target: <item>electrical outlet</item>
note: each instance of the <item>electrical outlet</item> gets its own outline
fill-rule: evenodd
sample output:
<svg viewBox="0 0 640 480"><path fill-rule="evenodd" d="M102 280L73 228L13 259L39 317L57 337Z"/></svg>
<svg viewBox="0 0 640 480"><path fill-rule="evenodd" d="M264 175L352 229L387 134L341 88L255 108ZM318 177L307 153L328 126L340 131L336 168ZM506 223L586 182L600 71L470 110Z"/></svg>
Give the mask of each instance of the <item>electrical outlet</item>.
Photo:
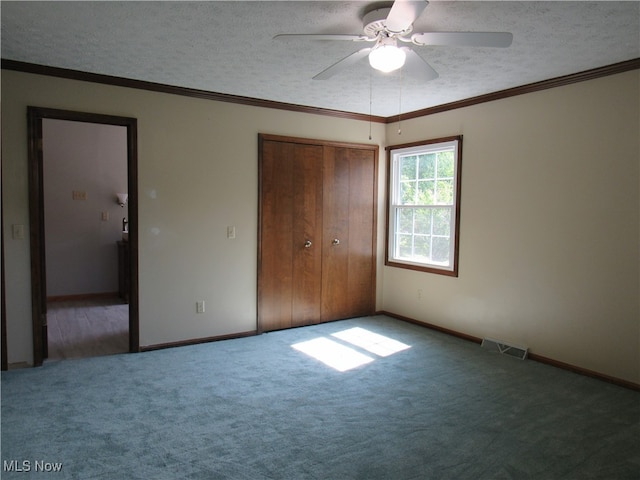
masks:
<svg viewBox="0 0 640 480"><path fill-rule="evenodd" d="M423 291L422 289L418 289L417 292L417 297L420 301L423 297Z"/></svg>
<svg viewBox="0 0 640 480"><path fill-rule="evenodd" d="M104 211L101 213L101 217L102 221L108 221L109 219L109 213L108 211Z"/></svg>
<svg viewBox="0 0 640 480"><path fill-rule="evenodd" d="M196 313L202 314L200 313L205 313L205 301L197 301L196 304Z"/></svg>
<svg viewBox="0 0 640 480"><path fill-rule="evenodd" d="M228 226L227 229L227 238L230 239L235 239L236 235L236 231L235 226Z"/></svg>

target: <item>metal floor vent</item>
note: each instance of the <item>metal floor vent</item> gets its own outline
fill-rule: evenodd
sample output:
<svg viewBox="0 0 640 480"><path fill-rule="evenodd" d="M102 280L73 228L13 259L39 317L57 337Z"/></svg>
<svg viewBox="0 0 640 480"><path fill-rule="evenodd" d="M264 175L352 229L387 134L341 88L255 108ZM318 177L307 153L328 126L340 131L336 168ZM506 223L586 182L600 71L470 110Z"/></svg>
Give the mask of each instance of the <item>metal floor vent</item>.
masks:
<svg viewBox="0 0 640 480"><path fill-rule="evenodd" d="M511 345L498 340L488 338L484 338L481 343L481 347L499 353L509 355L518 358L522 360L526 359L528 354L528 349L529 348L515 345Z"/></svg>

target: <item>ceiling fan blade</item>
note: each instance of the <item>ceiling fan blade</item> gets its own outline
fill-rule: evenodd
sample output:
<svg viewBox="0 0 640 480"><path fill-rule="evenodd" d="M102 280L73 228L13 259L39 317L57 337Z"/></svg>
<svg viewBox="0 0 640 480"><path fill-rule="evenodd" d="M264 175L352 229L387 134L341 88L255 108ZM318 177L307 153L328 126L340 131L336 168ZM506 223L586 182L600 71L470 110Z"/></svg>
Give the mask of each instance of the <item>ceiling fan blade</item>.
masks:
<svg viewBox="0 0 640 480"><path fill-rule="evenodd" d="M406 54L406 60L404 68L406 75L424 81L429 81L438 78L439 74L415 51L408 47L402 47L402 49Z"/></svg>
<svg viewBox="0 0 640 480"><path fill-rule="evenodd" d="M347 56L332 65L313 77L314 80L325 80L330 78L344 69L355 64L370 53L371 48L364 48Z"/></svg>
<svg viewBox="0 0 640 480"><path fill-rule="evenodd" d="M428 4L428 1L424 0L396 0L390 10L385 23L387 30L393 33L401 33L408 29L421 14Z"/></svg>
<svg viewBox="0 0 640 480"><path fill-rule="evenodd" d="M311 40L327 40L350 41L375 41L375 38L370 38L365 35L336 34L335 34L280 34L273 37L274 40L290 40L294 39Z"/></svg>
<svg viewBox="0 0 640 480"><path fill-rule="evenodd" d="M412 35L412 40L414 44L422 46L431 45L462 46L491 47L498 47L505 48L511 45L513 38L513 34L506 32L428 32L426 33L417 33Z"/></svg>

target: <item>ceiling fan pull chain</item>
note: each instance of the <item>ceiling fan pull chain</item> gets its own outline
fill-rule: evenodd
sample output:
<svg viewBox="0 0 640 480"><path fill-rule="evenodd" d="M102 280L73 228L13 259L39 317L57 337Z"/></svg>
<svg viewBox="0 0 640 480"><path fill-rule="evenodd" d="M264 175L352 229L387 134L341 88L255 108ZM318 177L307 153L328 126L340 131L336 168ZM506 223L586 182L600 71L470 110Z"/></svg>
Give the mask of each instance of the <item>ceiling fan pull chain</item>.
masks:
<svg viewBox="0 0 640 480"><path fill-rule="evenodd" d="M370 68L369 70L369 92L370 96L369 101L369 140L372 140L372 73Z"/></svg>
<svg viewBox="0 0 640 480"><path fill-rule="evenodd" d="M399 72L400 79L399 104L398 125L398 135L401 135L402 131L401 130L401 122L402 102L402 79L403 81L402 69L400 69Z"/></svg>

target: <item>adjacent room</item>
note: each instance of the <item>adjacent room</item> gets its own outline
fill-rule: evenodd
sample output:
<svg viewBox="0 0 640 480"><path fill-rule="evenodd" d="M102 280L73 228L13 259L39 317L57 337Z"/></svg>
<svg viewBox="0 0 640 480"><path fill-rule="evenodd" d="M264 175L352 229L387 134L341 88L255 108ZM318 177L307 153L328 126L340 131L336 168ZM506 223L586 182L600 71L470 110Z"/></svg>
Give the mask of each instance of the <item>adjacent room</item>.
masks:
<svg viewBox="0 0 640 480"><path fill-rule="evenodd" d="M47 316L47 359L75 358L114 353L128 352L128 313L124 261L126 252L127 208L125 193L127 189L127 140L125 127L82 122L48 119L43 122L43 190ZM80 185L91 186L92 196L84 189L77 189ZM95 211L99 211L99 222L95 221Z"/></svg>
<svg viewBox="0 0 640 480"><path fill-rule="evenodd" d="M41 474L41 478L248 478L632 479L640 473L640 2L329 1L139 2L24 2L1 1L2 120L2 479Z"/></svg>

